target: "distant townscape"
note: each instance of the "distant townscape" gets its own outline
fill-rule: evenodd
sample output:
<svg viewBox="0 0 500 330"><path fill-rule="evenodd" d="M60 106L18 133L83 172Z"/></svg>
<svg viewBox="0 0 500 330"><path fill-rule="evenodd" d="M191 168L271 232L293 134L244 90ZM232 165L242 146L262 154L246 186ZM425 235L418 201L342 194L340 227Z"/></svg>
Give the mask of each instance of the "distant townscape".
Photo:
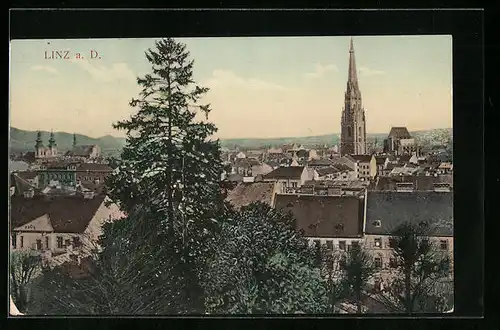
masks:
<svg viewBox="0 0 500 330"><path fill-rule="evenodd" d="M18 279L10 293L20 311L28 314L47 313L199 313L203 314L234 313L340 313L447 312L453 308L453 179L452 130L447 128L411 133L405 126L394 126L387 132L372 134L366 131L366 121L358 79L352 38L349 49L349 72L341 118L341 133L322 136L269 139L230 139L220 141L220 148L213 149L205 139L205 133L193 132L193 125L172 132L191 132L177 137L183 141L173 149L168 129L129 140L109 136L93 139L83 135L59 132L31 132L10 128L10 224L12 252L29 251L40 258L40 275L29 283ZM48 289L33 290L33 298L23 295L19 288L30 285L49 287L54 282L69 283L59 299L65 302L65 306L49 297ZM171 305L163 300L174 290L197 292ZM160 256L158 251L170 251L173 264L165 272L169 260ZM113 308L100 301L116 291ZM160 278L153 287L163 290L159 295L145 283L156 277ZM175 219L175 225L161 227L162 219ZM102 294L99 275L111 289ZM184 251L179 260L169 242ZM180 50L168 39L162 47ZM200 287L180 286L184 279ZM119 224L125 227L114 230L104 224ZM124 303L136 299L136 294L141 297L137 305ZM148 220L143 227L128 225ZM177 271L177 264L189 265Z"/></svg>

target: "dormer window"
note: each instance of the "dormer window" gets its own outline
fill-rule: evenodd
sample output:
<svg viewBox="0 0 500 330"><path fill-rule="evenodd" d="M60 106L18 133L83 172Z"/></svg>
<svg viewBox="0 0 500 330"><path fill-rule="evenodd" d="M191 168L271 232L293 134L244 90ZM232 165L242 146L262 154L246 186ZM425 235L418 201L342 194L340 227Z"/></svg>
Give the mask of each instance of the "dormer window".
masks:
<svg viewBox="0 0 500 330"><path fill-rule="evenodd" d="M335 225L335 230L339 233L343 232L344 230L344 224L340 223Z"/></svg>
<svg viewBox="0 0 500 330"><path fill-rule="evenodd" d="M381 220L377 220L373 221L373 226L378 228L381 227Z"/></svg>

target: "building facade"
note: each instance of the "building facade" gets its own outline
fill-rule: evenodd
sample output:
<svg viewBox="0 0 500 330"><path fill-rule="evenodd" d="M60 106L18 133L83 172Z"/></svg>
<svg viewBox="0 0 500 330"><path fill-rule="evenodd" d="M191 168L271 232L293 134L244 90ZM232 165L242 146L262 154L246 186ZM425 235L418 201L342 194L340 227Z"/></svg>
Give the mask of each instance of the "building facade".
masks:
<svg viewBox="0 0 500 330"><path fill-rule="evenodd" d="M365 111L362 106L362 102L361 95L358 83L353 42L351 37L349 53L349 66L347 86L345 94L344 106L342 111L341 126L341 155L355 154L366 154L366 130Z"/></svg>
<svg viewBox="0 0 500 330"><path fill-rule="evenodd" d="M62 196L49 199L38 196L27 198L19 196L11 198L11 249L15 251L31 249L41 252L48 252L53 255L65 253L71 250L75 252L90 247L97 239L101 233L101 225L106 221L119 219L124 215L115 203L107 204L110 200L104 196Z"/></svg>

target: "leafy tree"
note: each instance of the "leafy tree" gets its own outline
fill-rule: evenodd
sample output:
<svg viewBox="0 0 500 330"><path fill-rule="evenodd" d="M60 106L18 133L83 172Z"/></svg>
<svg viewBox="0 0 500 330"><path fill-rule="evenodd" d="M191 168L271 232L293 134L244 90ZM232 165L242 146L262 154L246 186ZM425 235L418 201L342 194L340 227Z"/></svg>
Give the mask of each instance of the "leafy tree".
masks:
<svg viewBox="0 0 500 330"><path fill-rule="evenodd" d="M185 45L169 38L155 42L156 48L147 50L146 56L152 67L152 72L137 80L142 89L139 99L133 99L130 104L138 110L130 119L116 123L114 128L127 131L126 144L122 152L120 164L108 181L111 196L132 219L149 229L148 236L139 238L150 242L152 249L161 251L160 255L176 259L171 273L159 275L157 281L150 281L159 285L167 281L178 281L178 313L203 313L204 295L198 279L204 271L205 260L211 253L218 225L216 220L222 210L222 201L219 184L221 171L219 143L209 138L217 131L213 124L206 122L210 109L209 105L200 104L200 99L209 90L196 85L193 79L193 64ZM144 275L141 281L149 282L152 277ZM203 119L197 118L200 112L206 115ZM159 264L167 261L158 259Z"/></svg>
<svg viewBox="0 0 500 330"><path fill-rule="evenodd" d="M52 269L45 269L41 285L46 293L39 299L43 301L41 314L98 315L155 315L174 314L178 313L178 304L183 302L179 297L179 289L180 283L176 282L175 269L175 254L165 255L165 249L155 249L151 244L153 235L146 221L141 221L139 213L121 220L104 224L104 234L94 246L90 255L79 267L75 264L68 264ZM77 272L83 266L84 273L78 276ZM105 247L99 252L99 246Z"/></svg>
<svg viewBox="0 0 500 330"><path fill-rule="evenodd" d="M41 267L41 256L35 251L28 250L26 251L15 251L10 253L10 292L14 302L20 312L25 313L27 310L31 302L31 284L36 276L40 275Z"/></svg>
<svg viewBox="0 0 500 330"><path fill-rule="evenodd" d="M349 293L353 295L355 299L358 313L362 313L362 301L361 297L362 293L367 286L369 280L375 272L375 269L371 255L366 252L362 247L353 246L351 250L347 254L346 262L343 267L345 274L345 282L349 291Z"/></svg>
<svg viewBox="0 0 500 330"><path fill-rule="evenodd" d="M345 272L342 266L342 262L345 256L345 252L340 250L330 249L324 246L316 246L316 254L320 256L320 264L323 278L325 279L325 288L327 296L327 312L329 313L334 311L337 303L348 297L349 293L345 277Z"/></svg>
<svg viewBox="0 0 500 330"><path fill-rule="evenodd" d="M432 231L427 224L423 223L417 225L407 222L397 227L391 235L393 276L385 293L382 297L387 306L394 311L402 311L407 313L422 312L439 312L448 307L444 302L447 295L451 295L451 291L445 292L439 290L439 288L448 290L452 287L446 285L449 279L451 261L449 255L438 250L431 237Z"/></svg>
<svg viewBox="0 0 500 330"><path fill-rule="evenodd" d="M294 227L294 221L291 215L285 215L262 203L253 203L239 211L228 210L229 220L223 224L218 240L218 250L210 261L210 266L204 278L204 283L207 293L206 308L209 313L223 313L238 314L255 313L259 314L274 313L324 313L327 305L325 282L321 275L320 270L315 264L315 251Z"/></svg>

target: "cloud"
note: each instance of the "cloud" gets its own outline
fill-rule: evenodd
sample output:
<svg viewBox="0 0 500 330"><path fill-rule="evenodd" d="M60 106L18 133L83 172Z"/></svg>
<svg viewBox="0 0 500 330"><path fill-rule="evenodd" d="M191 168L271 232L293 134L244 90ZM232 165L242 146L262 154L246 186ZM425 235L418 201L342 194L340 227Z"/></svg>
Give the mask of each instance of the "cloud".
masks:
<svg viewBox="0 0 500 330"><path fill-rule="evenodd" d="M99 66L91 64L89 60L77 59L69 60L76 64L89 73L94 79L105 82L109 82L117 80L121 80L136 81L136 75L130 69L126 63L114 63L109 67L103 66Z"/></svg>
<svg viewBox="0 0 500 330"><path fill-rule="evenodd" d="M237 76L233 71L217 69L219 70L214 70L211 77L203 83L203 85L212 89L217 89L231 87L237 87L245 89L254 90L267 90L274 91L285 90L286 88L278 84L254 78L247 79Z"/></svg>
<svg viewBox="0 0 500 330"><path fill-rule="evenodd" d="M374 75L378 75L385 74L385 72L384 71L371 69L364 67L360 67L359 72L360 70L360 73L366 76Z"/></svg>
<svg viewBox="0 0 500 330"><path fill-rule="evenodd" d="M59 74L59 72L54 68L50 66L38 65L34 65L36 66L32 66L31 69L37 71L44 71L48 72L52 74Z"/></svg>
<svg viewBox="0 0 500 330"><path fill-rule="evenodd" d="M304 74L304 77L309 80L312 79L316 79L322 76L326 73L330 71L338 72L338 67L334 64L322 65L318 63L315 66L315 70L312 72Z"/></svg>

